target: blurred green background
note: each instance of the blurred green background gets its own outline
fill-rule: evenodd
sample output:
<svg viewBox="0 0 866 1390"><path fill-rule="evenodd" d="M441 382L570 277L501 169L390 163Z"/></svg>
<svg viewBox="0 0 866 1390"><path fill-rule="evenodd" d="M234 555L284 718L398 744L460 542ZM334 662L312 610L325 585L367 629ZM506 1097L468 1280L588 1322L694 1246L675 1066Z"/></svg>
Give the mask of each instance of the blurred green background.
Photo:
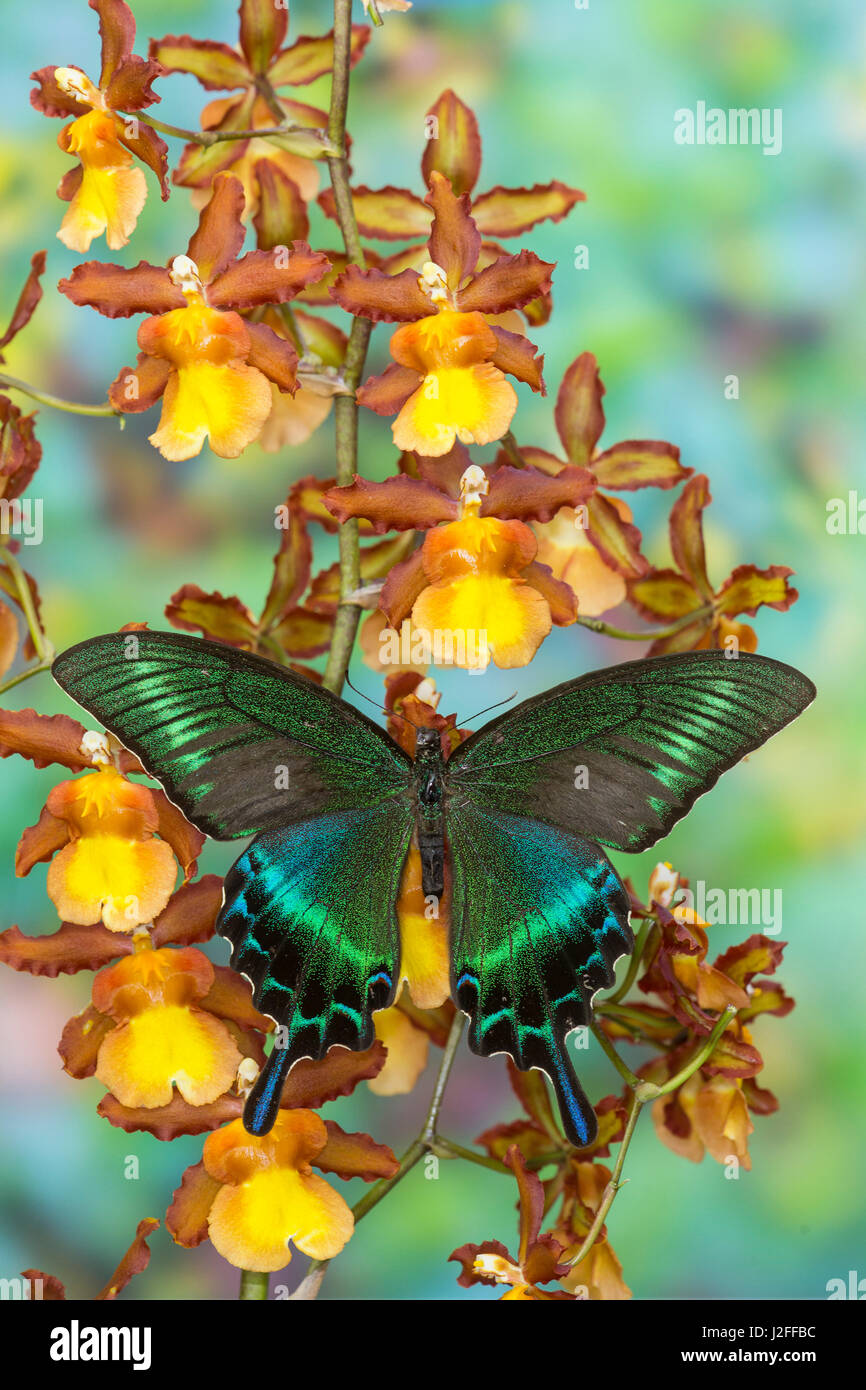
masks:
<svg viewBox="0 0 866 1390"><path fill-rule="evenodd" d="M584 348L597 353L607 387L605 440L659 436L680 445L685 463L710 474L714 499L707 521L711 575L718 583L737 562L792 564L802 597L789 614L757 617L761 651L800 665L819 685L819 701L798 724L725 779L658 851L619 864L640 889L661 854L709 885L783 890L784 985L799 1001L788 1019L762 1018L754 1031L782 1111L755 1124L752 1171L731 1182L711 1159L695 1167L664 1149L643 1117L608 1231L638 1298L824 1297L827 1280L865 1269L863 1182L864 1008L864 535L827 535L826 501L862 486L863 149L866 136L866 16L844 0L672 0L453 4L419 0L408 17L390 16L353 78L350 123L357 180L418 187L424 111L448 85L478 111L485 145L480 188L563 179L588 193L567 222L543 227L520 242L557 263L554 319L538 333L552 395L566 365ZM188 580L259 605L269 583L273 508L296 476L333 472L331 423L295 452L168 464L145 443L156 413L117 425L43 410L38 425L46 456L30 494L45 498L45 543L21 553L40 584L49 634L58 648L135 619L160 627L167 597ZM89 1297L103 1284L144 1215L162 1215L185 1166L200 1157L201 1139L160 1142L112 1129L94 1113L102 1088L64 1076L54 1047L65 1019L87 1003L90 977L38 979L0 972L0 1061L3 1083L1 1275L36 1265L65 1279L72 1296ZM95 17L82 0L56 6L6 6L2 51L3 126L0 147L0 256L4 323L36 248L49 247L45 302L9 357L8 370L64 397L97 402L120 366L133 360L136 320L113 322L72 306L52 288L80 258L55 239L63 208L53 191L68 162L54 144L60 125L30 108L28 72L49 62L99 71ZM441 1299L496 1295L458 1290L447 1254L465 1240L514 1239L512 1183L454 1162L433 1183L417 1170L363 1225L327 1277L323 1297ZM35 933L56 928L42 867L20 882L11 869L19 831L34 821L57 774L11 758L1 765L2 923ZM555 631L529 669L478 679L444 674L442 710L468 713L517 689L521 695L637 652L574 628ZM782 108L783 152L773 159L754 147L682 147L673 142L673 111L696 104ZM125 1298L231 1298L237 1277L208 1246L183 1253L162 1230L152 1239L153 1261ZM501 1059L483 1063L463 1052L445 1107L443 1131L466 1143L488 1124L517 1116ZM162 205L149 175L150 198L130 246L115 254L97 240L89 254L130 265L184 251L194 217L183 189ZM226 0L136 0L140 41L169 32L236 41L235 7ZM431 1076L407 1099L358 1095L329 1109L347 1129L364 1128L400 1150L418 1129ZM162 120L194 126L204 96L194 80L174 76L160 83ZM517 438L555 448L551 404L521 391ZM361 471L372 477L392 471L395 456L386 423L363 420ZM666 495L636 497L649 556L667 564ZM8 708L71 709L44 674L4 697ZM324 1L292 5L293 35L329 28L331 7ZM595 1099L614 1089L619 1080L594 1048L583 1079ZM208 846L203 866L222 873L233 856L228 846ZM710 945L721 951L747 932L717 927ZM316 220L313 245L336 245L333 225ZM375 696L376 676L356 662L352 679ZM385 364L387 331L377 332L371 366ZM306 1261L301 1256L273 1283L293 1285ZM725 400L724 377L740 376L740 400ZM326 105L327 81L298 94ZM139 1180L123 1178L128 1154L139 1158ZM578 245L589 247L589 269L573 269ZM324 537L317 558L329 563L334 544Z"/></svg>

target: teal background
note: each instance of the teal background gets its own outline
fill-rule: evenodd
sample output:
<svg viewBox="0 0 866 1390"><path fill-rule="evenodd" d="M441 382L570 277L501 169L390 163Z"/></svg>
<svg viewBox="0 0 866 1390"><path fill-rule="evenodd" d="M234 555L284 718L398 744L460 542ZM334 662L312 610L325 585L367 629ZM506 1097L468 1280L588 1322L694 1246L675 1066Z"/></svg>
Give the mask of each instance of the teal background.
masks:
<svg viewBox="0 0 866 1390"><path fill-rule="evenodd" d="M681 446L684 463L709 473L715 500L706 517L711 575L719 583L735 563L791 563L802 598L787 616L764 611L756 621L761 651L799 665L817 681L820 698L804 719L726 778L659 850L619 863L641 889L661 855L709 886L782 889L787 950L781 978L799 1004L787 1019L762 1018L754 1033L782 1111L755 1124L752 1171L731 1182L711 1159L695 1167L660 1146L645 1115L627 1159L628 1185L615 1202L608 1233L638 1298L824 1298L827 1280L865 1272L863 1183L864 609L865 536L827 534L827 501L862 487L864 19L855 3L608 0L445 4L419 0L408 17L390 15L353 79L350 123L357 180L419 187L424 111L450 85L478 111L485 145L480 188L563 179L588 193L566 223L543 226L519 242L558 264L553 321L538 332L552 397L565 366L584 348L597 353L606 385L607 444L624 437L664 437ZM45 542L21 555L39 581L49 633L58 648L134 619L160 626L168 595L189 580L259 605L269 584L273 509L296 476L333 471L331 422L296 452L167 464L145 443L156 414L116 424L41 410L39 430L46 456L30 495L44 497ZM34 1265L63 1277L72 1296L89 1297L102 1285L145 1215L162 1216L185 1165L200 1158L200 1138L167 1144L112 1129L94 1113L101 1086L65 1077L54 1048L65 1019L88 1002L89 976L47 980L0 973L2 1277ZM28 106L28 72L47 63L76 63L98 76L96 18L81 1L4 8L0 150L0 305L5 323L34 250L48 246L47 293L31 327L7 354L9 371L70 399L99 402L120 365L133 361L136 321L111 321L67 303L52 287L79 259L54 238L63 210L53 191L68 162L54 144L60 127ZM437 1182L417 1170L365 1222L326 1278L324 1298L495 1298L489 1290L459 1291L446 1255L461 1242L497 1237L514 1246L513 1184L469 1165L442 1164ZM23 882L12 875L19 831L33 822L58 774L12 758L1 765L2 922L36 933L57 927L41 867ZM462 714L640 652L577 628L556 631L528 669L478 678L443 674L443 710ZM674 110L696 104L783 108L783 153L772 159L755 147L683 147L673 143ZM237 1278L208 1245L183 1253L161 1229L152 1240L153 1261L125 1298L232 1298ZM442 1130L465 1143L492 1122L517 1117L501 1059L485 1063L462 1053L446 1102ZM149 174L150 198L130 246L115 254L97 240L89 255L130 265L182 252L195 221L183 189L162 205ZM365 1091L328 1109L348 1129L364 1128L401 1150L419 1127L433 1073L408 1098L378 1099ZM137 0L140 36L183 32L235 42L232 4ZM667 564L667 494L640 495L634 507L651 558ZM522 391L514 427L519 440L556 448L551 404ZM370 415L362 421L361 472L382 478L394 465L388 426ZM161 119L195 125L203 94L191 78L162 81ZM71 709L44 674L4 697L8 708ZM595 1049L581 1073L592 1097L612 1091L618 1079ZM293 35L329 26L329 4L293 5ZM203 867L222 872L233 857L228 846L208 846ZM719 952L748 933L718 926L710 942ZM312 244L336 246L334 227L317 218ZM378 679L358 661L352 679L375 697ZM378 331L370 365L384 366L388 333ZM306 1262L301 1256L274 1283L292 1285ZM724 377L739 375L740 399L725 400ZM298 94L326 105L327 81ZM572 268L577 245L589 247L589 270ZM334 543L323 537L316 556L329 563ZM129 1155L139 1159L138 1179L124 1177Z"/></svg>

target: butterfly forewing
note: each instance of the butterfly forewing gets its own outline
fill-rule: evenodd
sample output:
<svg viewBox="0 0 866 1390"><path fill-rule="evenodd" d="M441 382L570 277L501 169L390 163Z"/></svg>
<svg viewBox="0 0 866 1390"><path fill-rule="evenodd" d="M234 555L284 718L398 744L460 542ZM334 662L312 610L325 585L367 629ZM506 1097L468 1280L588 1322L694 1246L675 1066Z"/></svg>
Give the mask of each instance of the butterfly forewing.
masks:
<svg viewBox="0 0 866 1390"><path fill-rule="evenodd" d="M729 660L722 651L705 651L631 662L560 685L494 720L457 749L448 764L449 783L474 798L481 807L530 816L590 838L612 849L636 852L653 845L725 771L796 717L814 699L814 686L798 671L777 661L748 654Z"/></svg>
<svg viewBox="0 0 866 1390"><path fill-rule="evenodd" d="M139 757L145 769L161 782L170 798L199 829L217 839L240 838L311 815L362 805L385 792L406 789L411 775L411 760L365 716L312 682L262 658L182 634L141 631L104 635L75 646L58 657L52 670L59 684Z"/></svg>

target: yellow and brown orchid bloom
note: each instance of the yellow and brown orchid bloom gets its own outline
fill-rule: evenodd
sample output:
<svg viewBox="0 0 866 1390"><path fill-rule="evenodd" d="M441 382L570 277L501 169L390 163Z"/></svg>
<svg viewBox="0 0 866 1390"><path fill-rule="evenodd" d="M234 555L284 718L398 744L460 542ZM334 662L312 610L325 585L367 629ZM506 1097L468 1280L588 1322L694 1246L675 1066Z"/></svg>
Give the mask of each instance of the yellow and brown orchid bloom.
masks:
<svg viewBox="0 0 866 1390"><path fill-rule="evenodd" d="M774 565L762 570L751 564L737 566L716 590L708 579L703 531L703 511L711 501L709 479L699 474L690 480L671 511L669 526L670 543L676 569L654 569L629 583L629 599L642 615L655 623L687 618L693 612L696 617L672 635L655 641L647 654L654 655L693 649L720 648L736 655L738 651L755 652L758 638L752 626L734 620L742 613L753 617L762 605L784 612L798 599L798 591L787 583L794 571L786 566Z"/></svg>
<svg viewBox="0 0 866 1390"><path fill-rule="evenodd" d="M422 179L429 191L434 173L448 179L455 195L469 195L471 215L483 239L480 247L479 269L507 253L495 241L523 235L542 220L561 221L585 195L557 180L530 188L505 188L499 185L482 194L474 192L481 172L482 149L478 121L473 111L451 90L444 91L430 107L423 122L427 137L421 162ZM376 189L360 186L351 191L360 234L377 241L410 241L416 243L381 263L384 270L420 269L427 258L425 245L430 233L433 213L429 201L408 190L391 186ZM537 326L547 321L551 308L549 290L521 306L528 321ZM332 190L326 189L317 198L324 212L336 221L336 210Z"/></svg>
<svg viewBox="0 0 866 1390"><path fill-rule="evenodd" d="M533 469L470 465L465 449L458 444L440 461L422 457L404 460L419 476L400 475L377 484L357 478L351 486L333 489L325 495L325 505L343 522L351 516L367 518L376 530L428 529L423 545L406 560L392 566L378 603L394 631L408 618L418 634L434 635L437 631L464 635L465 641L456 644L453 663L469 668L484 666L490 658L500 667L527 665L553 624L564 626L574 622L578 611L572 591L535 560L536 541L527 521L552 517L562 506L583 504L595 486L587 470L570 467L554 478ZM484 633L481 652L476 636Z"/></svg>
<svg viewBox="0 0 866 1390"><path fill-rule="evenodd" d="M218 172L231 171L242 181L245 195L244 218L258 213L268 171L278 171L290 180L297 196L304 204L315 197L320 184L315 159L323 154L327 112L285 96L285 89L307 85L333 69L333 33L318 37L303 36L285 47L290 9L271 0L241 0L239 46L181 36L168 36L151 42L150 53L167 73L191 74L208 90L229 90L236 94L209 102L200 116L203 131L245 131L285 124L306 129L286 133L278 142L254 137L217 143L209 147L187 144L172 178L175 184L190 188L198 205L207 200L212 181ZM369 27L355 24L352 31L352 65L360 59L370 35ZM265 83L277 95L282 121L260 92ZM296 237L306 239L307 230L295 232Z"/></svg>
<svg viewBox="0 0 866 1390"><path fill-rule="evenodd" d="M128 780L127 773L143 771L135 758L124 752L103 733L88 730L67 716L45 717L29 711L0 713L0 757L16 751L42 767L53 761L86 774L53 787L37 824L23 831L16 855L16 874L26 876L37 863L51 861L46 888L62 920L84 927L101 923L115 933L131 932L165 909L181 868L185 882L195 873L197 856L205 840L160 791Z"/></svg>
<svg viewBox="0 0 866 1390"><path fill-rule="evenodd" d="M631 491L646 487L672 488L693 472L680 464L680 449L662 440L627 440L600 451L597 446L606 422L602 402L605 391L593 353L581 353L565 371L557 397L554 418L565 459L533 445L520 445L521 457L537 469L554 476L567 466L579 466L590 471L598 487L583 509L562 510L551 522L533 526L539 543L539 559L550 566L556 577L569 583L576 593L581 612L594 617L615 607L627 597L627 581L644 576L650 566L641 552L641 533L632 523L631 510L621 498L609 496L610 491Z"/></svg>
<svg viewBox="0 0 866 1390"><path fill-rule="evenodd" d="M118 249L127 244L147 197L145 174L133 161L136 156L158 176L163 199L168 198L167 146L150 124L134 115L160 100L150 85L164 71L158 61L133 54L136 28L132 12L122 0L88 0L98 14L102 49L101 71L98 86L77 66L48 66L30 74L38 86L31 94L32 105L47 116L75 118L58 135L59 147L80 161L61 179L57 196L70 204L57 236L71 250L86 252L94 238L105 232L109 249Z"/></svg>
<svg viewBox="0 0 866 1390"><path fill-rule="evenodd" d="M362 1080L369 1080L382 1070L386 1051L378 1041L364 1054L334 1047L321 1061L302 1060L293 1068L285 1084L281 1105L274 1127L266 1136L252 1136L243 1128L239 1105L229 1122L209 1135L204 1145L202 1161L186 1169L165 1221L176 1243L192 1248L208 1238L227 1260L241 1268L272 1271L284 1268L291 1260L290 1242L314 1258L329 1258L340 1251L351 1236L354 1224L351 1212L341 1195L312 1171L314 1167L347 1180L358 1176L368 1182L394 1177L399 1165L391 1149L363 1133L348 1133L332 1120L324 1121L313 1111L334 1098L350 1094Z"/></svg>
<svg viewBox="0 0 866 1390"><path fill-rule="evenodd" d="M511 1286L501 1299L522 1301L573 1300L574 1294L560 1290L552 1292L541 1289L539 1285L566 1278L570 1267L562 1262L563 1246L553 1234L540 1232L545 1210L545 1191L540 1179L528 1169L522 1151L513 1143L502 1160L515 1173L519 1195L519 1243L517 1256L512 1256L504 1245L497 1241L487 1241L481 1244L467 1244L453 1251L448 1258L462 1265L458 1281L464 1288L479 1284Z"/></svg>
<svg viewBox="0 0 866 1390"><path fill-rule="evenodd" d="M265 324L244 321L238 311L286 303L306 284L321 277L328 265L325 257L300 241L289 248L252 251L238 259L245 235L241 217L244 190L231 174L217 175L212 199L203 210L186 254L174 258L170 270L143 262L131 269L91 261L79 266L58 287L74 304L91 306L110 318L150 313L137 334L141 351L135 368L123 368L108 392L114 408L125 413L145 411L162 398L162 416L151 441L167 459L178 460L197 455L207 437L215 454L235 458L260 434L272 408L271 383L291 394L296 389L298 356L293 346Z"/></svg>
<svg viewBox="0 0 866 1390"><path fill-rule="evenodd" d="M410 268L392 276L377 268L350 267L337 277L331 290L333 299L352 314L402 325L391 338L390 349L394 362L381 376L368 379L356 395L359 403L383 415L398 414L392 430L397 447L431 457L447 454L456 442L485 444L500 438L508 431L517 403L516 393L506 378L506 372L541 393L545 389L535 348L523 335L489 322L489 318L520 307L549 288L552 266L526 250L514 256L503 256L478 271L481 237L469 213L468 195L455 196L447 179L434 170L428 199L433 215L427 260L420 275Z"/></svg>

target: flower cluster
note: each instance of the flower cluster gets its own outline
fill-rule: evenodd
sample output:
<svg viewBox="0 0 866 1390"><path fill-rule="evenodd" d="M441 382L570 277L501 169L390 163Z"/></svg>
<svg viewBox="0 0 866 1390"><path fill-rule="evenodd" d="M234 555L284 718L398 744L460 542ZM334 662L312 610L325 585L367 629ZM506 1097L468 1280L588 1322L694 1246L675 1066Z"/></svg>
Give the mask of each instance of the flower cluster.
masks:
<svg viewBox="0 0 866 1390"><path fill-rule="evenodd" d="M395 742L411 755L420 729L435 730L447 757L468 733L439 711L438 668L527 668L554 628L578 671L590 663L592 638L584 630L642 644L650 656L696 649L755 651L758 634L742 618L798 598L787 565L739 563L719 586L709 576L703 522L710 481L682 463L678 447L653 437L609 442L595 355L577 340L549 375L555 388L547 424L531 434L520 425L520 398L548 395L540 348L553 307L554 266L525 243L541 222L557 223L573 212L585 195L561 180L478 192L483 156L479 124L472 109L453 90L413 115L425 133L418 188L351 186L345 103L351 69L364 60L372 30L353 23L349 0L336 0L332 32L288 38L288 5L240 0L238 44L194 36L153 38L146 58L135 52L136 20L124 0L90 0L103 44L98 82L68 62L34 72L33 106L64 123L58 143L72 161L57 194L68 205L57 234L64 248L83 254L103 235L109 251L127 246L155 175L163 199L180 194L197 224L164 264L90 259L67 268L58 293L112 320L144 316L137 329L137 360L106 383L105 406L85 407L56 399L0 372L0 388L28 392L49 406L122 419L160 407L149 441L165 460L184 461L209 450L262 467L256 450L286 456L289 474L274 488L273 526L279 535L265 597L208 591L191 579L166 598L165 617L175 627L273 661L339 694L359 627L359 651L380 685L381 704ZM89 977L81 1012L67 1022L58 1046L67 1074L102 1086L99 1116L161 1142L204 1135L200 1160L181 1173L164 1224L176 1243L191 1248L207 1240L228 1262L254 1275L284 1269L294 1246L317 1262L334 1258L351 1239L356 1221L423 1155L474 1162L518 1190L518 1239L464 1244L452 1254L461 1284L505 1289L505 1299L625 1299L632 1296L605 1225L640 1108L649 1104L657 1134L677 1156L749 1166L751 1115L769 1115L779 1102L756 1082L764 1066L752 1035L759 1014L783 1016L794 1006L775 978L784 944L756 933L710 962L712 927L689 904L686 884L668 865L656 866L645 903L631 893L638 945L626 979L597 1005L594 1033L627 1085L597 1104L598 1138L576 1150L565 1138L541 1072L506 1066L522 1115L489 1127L472 1149L450 1143L435 1131L461 1022L449 981L449 869L441 901L424 895L418 844L410 845L397 904L402 992L375 1017L375 1042L365 1053L335 1047L320 1061L302 1060L289 1071L273 1131L253 1137L242 1126L243 1106L269 1051L275 1024L254 1007L249 981L218 963L211 944L223 883L213 874L198 875L203 838L112 736L71 717L0 709L0 756L63 769L36 823L22 831L14 869L21 876L46 863L46 892L60 927L40 935L0 931L0 961L32 975ZM41 462L33 418L0 393L0 693L50 667L53 650L44 629L36 581L20 567L18 537L30 516L25 495ZM379 1097L404 1097L441 1051L440 1082L422 1135L399 1162L386 1145L318 1113L362 1084ZM209 94L197 131L164 124L152 111L177 74L193 76ZM669 501L670 564L646 553L636 514L647 491ZM28 323L41 299L47 253L37 252L0 346L2 355ZM335 467L317 478L291 453L335 414ZM147 1220L100 1298L114 1297L149 1258ZM384 454L366 469L357 434L381 417ZM334 72L329 111L298 101L296 91ZM373 25L411 9L408 0L364 0ZM330 1179L380 1183L352 1209ZM133 356L131 329L118 325L118 361ZM54 1277L28 1270L24 1277L63 1298ZM623 1043L641 1051L634 1073L617 1051ZM182 141L175 161L164 135Z"/></svg>

